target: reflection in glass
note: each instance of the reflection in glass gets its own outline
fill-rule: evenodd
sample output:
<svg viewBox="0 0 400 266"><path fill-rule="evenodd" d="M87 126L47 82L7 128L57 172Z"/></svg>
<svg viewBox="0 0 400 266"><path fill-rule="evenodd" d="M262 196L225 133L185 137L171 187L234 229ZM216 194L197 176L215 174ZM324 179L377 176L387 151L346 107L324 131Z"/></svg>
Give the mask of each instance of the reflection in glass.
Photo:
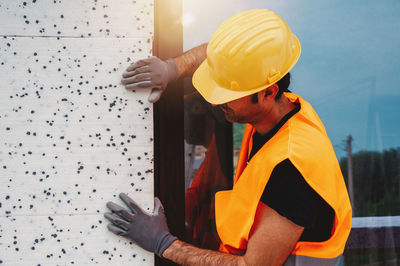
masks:
<svg viewBox="0 0 400 266"><path fill-rule="evenodd" d="M224 120L222 112L217 108L211 106L196 92L185 93L184 104L185 146L185 184L186 188L185 201L186 211L186 241L203 248L218 250L219 244L219 240L215 227L214 204L214 196L217 191L228 189L232 187L232 157L231 152L232 143L228 143L231 138L231 126Z"/></svg>

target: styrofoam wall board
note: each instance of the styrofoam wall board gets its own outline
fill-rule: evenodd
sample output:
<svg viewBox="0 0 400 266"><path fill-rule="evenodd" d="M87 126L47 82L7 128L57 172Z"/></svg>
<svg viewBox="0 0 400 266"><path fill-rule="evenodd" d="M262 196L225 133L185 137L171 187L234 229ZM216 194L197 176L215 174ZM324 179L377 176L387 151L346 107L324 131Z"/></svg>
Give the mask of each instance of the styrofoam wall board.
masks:
<svg viewBox="0 0 400 266"><path fill-rule="evenodd" d="M153 1L145 0L120 0L116 1L102 0L13 0L11 1L0 1L1 34L6 35L29 36L34 36L105 37L148 37L153 35Z"/></svg>
<svg viewBox="0 0 400 266"><path fill-rule="evenodd" d="M127 192L145 209L150 211L153 207L153 128L152 105L147 102L148 91L128 91L120 84L121 74L128 65L134 61L151 55L153 22L152 1L114 1L36 1L18 1L0 2L1 25L0 32L0 156L0 265L123 265L154 265L153 255L106 230L107 221L103 217L106 202L110 200L121 203L117 196L121 192ZM108 7L111 31L99 31L104 25L95 21ZM19 23L22 16L39 19L40 23ZM38 24L47 29L43 34L37 32ZM61 33L54 33L54 23ZM126 35L130 38L114 38ZM93 5L98 6L93 10L89 10ZM134 16L142 16L139 21ZM126 25L122 21L132 21Z"/></svg>

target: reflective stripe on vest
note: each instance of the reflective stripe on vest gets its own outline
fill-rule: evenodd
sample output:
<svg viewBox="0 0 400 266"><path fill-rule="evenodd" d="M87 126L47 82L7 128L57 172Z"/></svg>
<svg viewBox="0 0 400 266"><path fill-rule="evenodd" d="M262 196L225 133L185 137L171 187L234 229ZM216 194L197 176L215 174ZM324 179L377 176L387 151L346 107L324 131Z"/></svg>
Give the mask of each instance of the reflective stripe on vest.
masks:
<svg viewBox="0 0 400 266"><path fill-rule="evenodd" d="M290 255L283 265L286 266L302 266L306 265L309 266L338 266L343 265L343 255L339 255L338 257L329 259L310 257L298 255Z"/></svg>
<svg viewBox="0 0 400 266"><path fill-rule="evenodd" d="M255 154L247 165L247 161L251 146L252 136L255 131L252 126L246 125L237 167L234 186L232 190L218 192L215 197L215 210L217 231L222 242L220 251L228 253L242 253L246 250L250 231L253 223L259 201L274 167L284 160L289 159L302 175L307 183L330 205L335 212L335 217L331 237L325 242L298 242L292 252L293 255L330 259L335 258L342 254L351 228L351 207L347 191L341 171L331 143L326 134L325 128L310 104L297 95L290 93L284 93L291 102L300 102L301 110L288 120L268 142Z"/></svg>

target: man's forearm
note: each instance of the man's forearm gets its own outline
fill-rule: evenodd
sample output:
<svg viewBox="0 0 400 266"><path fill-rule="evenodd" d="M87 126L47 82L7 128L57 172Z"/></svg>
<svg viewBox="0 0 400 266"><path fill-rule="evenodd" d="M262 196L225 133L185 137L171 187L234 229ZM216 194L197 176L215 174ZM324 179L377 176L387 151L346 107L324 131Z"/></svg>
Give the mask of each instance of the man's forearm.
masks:
<svg viewBox="0 0 400 266"><path fill-rule="evenodd" d="M223 265L242 266L246 265L244 257L227 254L210 250L201 249L188 244L179 240L175 240L164 252L163 257L181 265L216 265L220 266Z"/></svg>
<svg viewBox="0 0 400 266"><path fill-rule="evenodd" d="M180 77L185 76L189 76L193 75L196 70L200 65L206 58L206 54L207 44L203 44L201 45L193 48L189 50L180 56L174 58L174 60L177 66L178 70L178 76Z"/></svg>

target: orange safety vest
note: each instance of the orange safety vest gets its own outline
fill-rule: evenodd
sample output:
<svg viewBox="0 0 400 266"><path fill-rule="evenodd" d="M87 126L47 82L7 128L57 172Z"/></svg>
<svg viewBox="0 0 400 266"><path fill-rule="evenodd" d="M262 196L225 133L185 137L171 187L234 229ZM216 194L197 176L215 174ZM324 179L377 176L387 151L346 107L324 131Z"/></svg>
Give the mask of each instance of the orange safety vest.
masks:
<svg viewBox="0 0 400 266"><path fill-rule="evenodd" d="M300 103L301 107L300 111L290 118L268 142L259 150L247 164L248 157L252 146L252 136L256 130L250 125L246 125L234 181L234 186L232 190L218 192L215 197L215 211L217 231L222 243L220 247L220 251L233 254L244 253L247 247L250 231L253 224L258 204L271 174L276 165L288 158L302 175L306 181L334 210L335 215L331 238L323 242L298 242L289 258L292 264L330 264L329 259L335 259L341 257L351 228L352 211L345 183L336 157L333 148L322 123L310 104L297 95L290 93L284 93L290 101ZM313 258L318 258L319 262L313 263ZM304 257L300 261L299 257Z"/></svg>

